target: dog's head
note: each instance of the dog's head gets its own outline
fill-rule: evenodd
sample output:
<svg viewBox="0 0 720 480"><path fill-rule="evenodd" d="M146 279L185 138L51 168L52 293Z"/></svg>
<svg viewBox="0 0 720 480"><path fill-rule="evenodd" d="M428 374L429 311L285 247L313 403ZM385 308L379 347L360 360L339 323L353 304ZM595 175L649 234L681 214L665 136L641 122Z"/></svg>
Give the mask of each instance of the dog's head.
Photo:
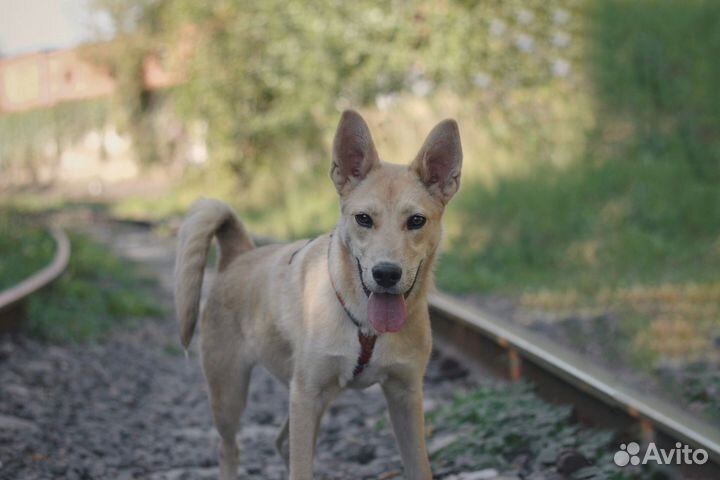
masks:
<svg viewBox="0 0 720 480"><path fill-rule="evenodd" d="M429 270L441 237L441 218L446 205L459 188L462 159L462 152L458 126L454 120L444 120L431 131L414 160L407 166L384 163L380 161L367 124L357 112L345 111L342 115L335 135L330 175L340 197L341 217L337 230L356 264L358 276L369 299L368 310L372 321L374 310L397 311L405 309L404 298L410 294L420 275ZM380 331L396 331L403 324L398 315L386 317L387 322L379 321L375 327Z"/></svg>

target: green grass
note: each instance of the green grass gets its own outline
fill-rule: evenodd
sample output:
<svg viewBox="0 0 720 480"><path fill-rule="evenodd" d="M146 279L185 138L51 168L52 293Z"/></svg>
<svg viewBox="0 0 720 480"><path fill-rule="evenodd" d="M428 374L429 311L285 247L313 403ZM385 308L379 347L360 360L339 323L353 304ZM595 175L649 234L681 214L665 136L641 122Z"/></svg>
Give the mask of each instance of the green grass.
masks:
<svg viewBox="0 0 720 480"><path fill-rule="evenodd" d="M8 288L23 280L44 267L53 259L55 243L46 228L38 218L19 214L3 208L0 212L0 262L0 290Z"/></svg>
<svg viewBox="0 0 720 480"><path fill-rule="evenodd" d="M602 116L600 130L618 130L618 124L629 127L623 137L614 136L615 140L622 142L629 138L644 151L651 153L672 150L676 159L689 165L698 177L716 181L720 178L720 138L712 133L720 123L720 99L716 93L717 85L720 80L720 65L714 59L720 45L720 3L713 0L697 0L685 2L670 0L646 0L630 2L622 0L604 0L591 2L589 36L588 61L597 108Z"/></svg>
<svg viewBox="0 0 720 480"><path fill-rule="evenodd" d="M174 356L181 356L184 354L184 350L174 342L168 342L163 345L162 349L167 355Z"/></svg>
<svg viewBox="0 0 720 480"><path fill-rule="evenodd" d="M720 335L720 204L720 137L713 134L720 125L719 97L714 93L720 77L720 63L712 61L720 45L720 3L709 0L678 2L671 0L604 0L589 3L584 64L586 81L577 94L591 96L593 125L586 127L584 151L562 168L549 165L540 152L536 158L525 158L525 168L485 183L467 178L457 201L450 207L448 244L437 273L439 287L450 291L508 295L528 310L548 314L557 321L553 330L576 348L602 349L604 359L614 366L626 366L654 373L663 365L705 365L709 371L717 368L715 339ZM660 378L660 385L681 403L695 402L715 420L718 407L711 394L717 387L717 378L692 371L672 386ZM580 312L610 312L605 320L594 320L591 314L578 321ZM516 139L522 145L528 140L524 134Z"/></svg>
<svg viewBox="0 0 720 480"><path fill-rule="evenodd" d="M203 197L209 197L222 200L234 207L247 227L254 234L288 240L311 237L330 230L334 225L338 215L337 196L324 169L282 178L277 170L264 170L258 173L250 185L240 186L234 176L221 168L211 168L201 171L191 171L184 177L182 182L171 186L161 194L123 199L110 207L110 212L119 218L148 220L161 222L169 218L184 216L194 202Z"/></svg>
<svg viewBox="0 0 720 480"><path fill-rule="evenodd" d="M531 174L500 180L494 189L466 183L450 219L464 226L451 239L436 273L439 288L458 293L503 294L515 299L522 308L561 319L553 327L573 348L584 349L591 338L594 352L602 351L603 361L613 367L626 366L652 373L660 363L710 358L714 351L713 340L720 332L720 285L716 279L720 267L720 190L715 182L697 177L691 166L669 155L630 161L620 159L576 165L562 170L545 168ZM586 311L607 313L598 321L571 321Z"/></svg>
<svg viewBox="0 0 720 480"><path fill-rule="evenodd" d="M583 428L573 422L571 407L551 405L538 398L528 384L497 383L484 385L474 390L458 393L453 401L430 414L428 423L436 435L453 433L457 438L433 454L433 465L437 468L452 464L459 457L470 463L465 470L489 468L512 470L518 467L517 462L524 457L533 471L551 468L561 453L570 450L578 451L593 464L577 472L571 478L602 478L609 479L652 478L650 468L636 469L620 469L613 464L612 456L619 446L610 432Z"/></svg>
<svg viewBox="0 0 720 480"><path fill-rule="evenodd" d="M30 298L28 309L28 331L41 338L55 342L70 342L91 340L99 337L120 326L130 326L145 318L162 314L163 310L156 298L154 281L136 265L120 258L109 251L107 247L99 244L85 235L75 233L71 235L72 253L67 271L55 282L40 294Z"/></svg>
<svg viewBox="0 0 720 480"><path fill-rule="evenodd" d="M121 259L87 236L71 232L72 255L67 270L60 278L38 294L29 297L27 327L30 333L46 340L60 342L89 340L96 338L118 326L128 326L144 317L159 315L163 311L154 294L154 281L136 265ZM55 243L41 219L42 215L35 209L32 214L25 210L3 208L0 212L0 289L7 288L26 278L45 266L52 260L55 250Z"/></svg>
<svg viewBox="0 0 720 480"><path fill-rule="evenodd" d="M617 285L705 282L715 276L720 263L720 145L716 134L720 121L719 97L714 93L720 77L720 63L712 61L720 44L720 3L709 0L678 2L671 0L606 0L590 2L586 20L584 69L586 82L577 94L591 95L593 126L585 133L585 150L563 169L550 166L541 156L525 159L525 172L496 179L492 188L474 181L466 182L456 205L456 221L464 230L454 237L439 273L440 286L453 291L488 290L515 292L536 289L574 289L582 291ZM516 139L521 144L527 141L524 134Z"/></svg>
<svg viewBox="0 0 720 480"><path fill-rule="evenodd" d="M514 292L531 289L574 289L588 293L605 286L712 280L720 267L720 191L714 183L697 178L686 164L663 158L626 162L621 160L575 166L560 170L545 168L527 175L500 180L494 189L472 184L465 185L454 208L453 220L464 226L450 242L438 273L440 287L456 292L496 290Z"/></svg>
<svg viewBox="0 0 720 480"><path fill-rule="evenodd" d="M720 424L720 399L717 392L720 391L720 373L713 366L703 362L697 362L687 366L682 373L682 378L676 381L679 383L683 397L687 402L696 404L703 410L703 414L712 419L718 424Z"/></svg>

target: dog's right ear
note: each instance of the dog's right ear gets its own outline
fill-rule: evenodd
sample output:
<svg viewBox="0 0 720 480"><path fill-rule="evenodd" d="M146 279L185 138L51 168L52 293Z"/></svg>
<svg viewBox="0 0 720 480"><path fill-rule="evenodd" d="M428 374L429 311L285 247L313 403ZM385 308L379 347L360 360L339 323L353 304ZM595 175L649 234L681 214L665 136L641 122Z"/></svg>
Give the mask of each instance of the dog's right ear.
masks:
<svg viewBox="0 0 720 480"><path fill-rule="evenodd" d="M359 114L352 110L347 110L342 113L334 139L332 160L330 175L338 193L342 196L346 194L360 182L371 170L379 165L379 158L367 124Z"/></svg>

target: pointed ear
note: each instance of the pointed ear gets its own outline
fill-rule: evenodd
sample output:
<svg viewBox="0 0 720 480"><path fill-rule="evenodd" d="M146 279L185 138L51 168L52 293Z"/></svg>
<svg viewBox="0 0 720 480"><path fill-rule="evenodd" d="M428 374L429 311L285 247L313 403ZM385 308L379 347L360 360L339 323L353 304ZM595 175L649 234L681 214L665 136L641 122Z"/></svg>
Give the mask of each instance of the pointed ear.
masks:
<svg viewBox="0 0 720 480"><path fill-rule="evenodd" d="M412 170L416 171L421 180L431 194L440 200L443 204L447 204L459 188L463 155L458 125L455 120L446 119L432 129L417 156L410 166Z"/></svg>
<svg viewBox="0 0 720 480"><path fill-rule="evenodd" d="M334 139L332 161L330 172L330 176L339 194L343 195L347 193L363 179L374 168L379 165L379 159L368 126L362 117L356 112L352 110L345 110L342 115L338 125Z"/></svg>

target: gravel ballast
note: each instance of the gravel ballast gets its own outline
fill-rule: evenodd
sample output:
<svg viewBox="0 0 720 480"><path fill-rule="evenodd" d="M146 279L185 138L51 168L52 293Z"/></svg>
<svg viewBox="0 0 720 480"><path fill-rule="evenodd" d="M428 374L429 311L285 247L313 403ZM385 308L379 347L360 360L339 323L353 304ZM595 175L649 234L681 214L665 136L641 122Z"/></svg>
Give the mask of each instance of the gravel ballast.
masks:
<svg viewBox="0 0 720 480"><path fill-rule="evenodd" d="M217 478L216 439L196 349L186 358L178 347L177 329L171 314L165 318L140 320L140 326L130 331L117 331L100 341L75 345L49 345L20 334L0 339L0 479L190 479ZM315 472L318 479L402 478L402 469L380 389L376 386L363 391L346 391L332 404L325 415L318 443ZM274 449L274 439L287 413L287 389L259 367L253 375L248 406L243 417L239 441L241 452L241 479L281 479L287 476L283 463ZM119 253L147 265L159 276L159 296L171 312L170 290L173 258L172 244L136 227L102 225L91 228L96 237L113 245ZM424 385L427 410L449 399L457 390L468 388L475 382L456 362L435 353ZM458 474L457 470L437 473L437 477Z"/></svg>

